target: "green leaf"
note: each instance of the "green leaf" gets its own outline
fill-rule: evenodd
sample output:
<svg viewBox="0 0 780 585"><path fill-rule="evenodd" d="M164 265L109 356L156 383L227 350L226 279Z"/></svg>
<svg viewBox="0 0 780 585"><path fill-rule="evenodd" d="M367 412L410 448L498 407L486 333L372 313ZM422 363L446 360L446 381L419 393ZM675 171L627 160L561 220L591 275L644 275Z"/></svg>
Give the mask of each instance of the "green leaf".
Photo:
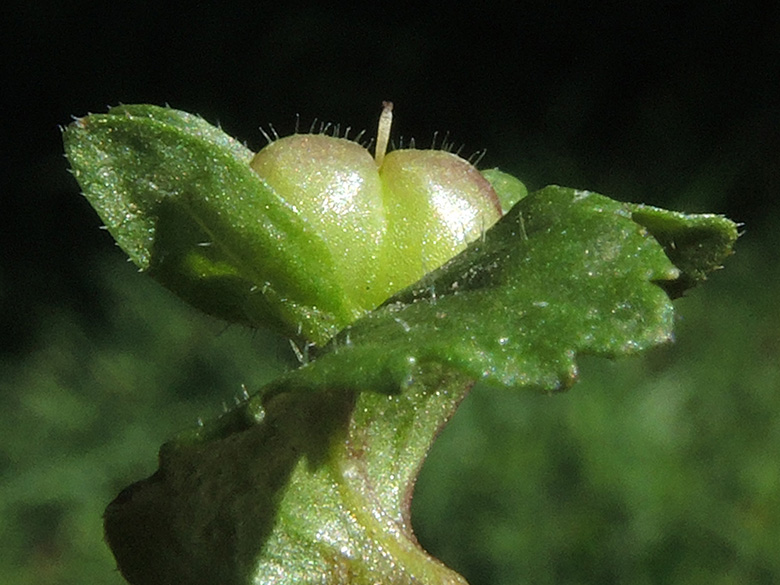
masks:
<svg viewBox="0 0 780 585"><path fill-rule="evenodd" d="M314 393L282 393L267 401L257 397L218 420L162 446L158 473L126 490L107 508L105 519L106 535L123 573L130 583L208 585L263 583L465 583L461 578L422 551L413 536L408 511L415 477L434 434L452 412L470 384L460 376L440 369L423 374L405 393L393 396L336 390Z"/></svg>
<svg viewBox="0 0 780 585"><path fill-rule="evenodd" d="M528 195L527 187L517 178L496 168L482 171L482 175L490 182L500 201L503 212L505 213L511 209L517 203Z"/></svg>
<svg viewBox="0 0 780 585"><path fill-rule="evenodd" d="M73 122L64 132L65 150L76 178L113 237L135 264L200 310L232 322L273 327L290 336L322 343L354 318L333 278L334 262L315 230L309 225L248 166L253 153L225 133L196 116L168 108L143 105L114 107L105 115L91 115Z"/></svg>
<svg viewBox="0 0 780 585"><path fill-rule="evenodd" d="M106 510L106 533L124 575L135 584L372 583L463 583L462 579L420 550L410 528L409 507L415 476L431 443L476 380L516 389L562 390L576 379L576 356L583 353L611 356L630 354L671 339L674 312L667 291L678 293L701 280L730 254L738 232L734 223L718 216L689 216L636 205L619 203L593 193L551 186L521 200L482 240L334 338L317 359L267 386L261 393L214 422L184 434L161 448L159 472L126 490Z"/></svg>
<svg viewBox="0 0 780 585"><path fill-rule="evenodd" d="M394 392L409 382L416 367L429 362L445 364L475 379L513 388L533 387L546 391L566 390L575 380L577 352L610 357L634 353L671 339L673 331L673 308L666 290L678 294L702 280L728 256L737 237L737 226L720 215L686 215L644 206L616 202L595 193L551 186L523 199L504 218L462 254L339 334L321 358L277 382L282 387L334 387Z"/></svg>

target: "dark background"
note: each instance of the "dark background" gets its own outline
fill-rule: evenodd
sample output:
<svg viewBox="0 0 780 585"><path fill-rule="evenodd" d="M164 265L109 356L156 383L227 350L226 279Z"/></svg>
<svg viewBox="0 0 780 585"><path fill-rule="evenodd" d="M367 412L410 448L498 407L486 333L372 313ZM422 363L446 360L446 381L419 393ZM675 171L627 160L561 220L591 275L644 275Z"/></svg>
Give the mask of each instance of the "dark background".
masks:
<svg viewBox="0 0 780 585"><path fill-rule="evenodd" d="M3 150L0 201L0 405L7 435L0 453L0 538L12 545L0 571L0 581L11 583L119 583L100 538L99 514L120 487L153 470L156 445L200 415L211 416L245 384L258 385L291 362L283 342L263 332L228 329L183 307L128 266L67 172L58 129L75 117L120 103L165 104L202 115L257 150L266 142L258 128L272 124L282 135L318 119L372 132L383 99L396 103L394 135L429 145L435 132L448 132L467 154L487 148L481 167L498 166L521 177L532 189L555 183L691 212L720 212L746 225L737 256L705 287L682 301L679 343L627 364L585 363L583 383L570 395L548 399L474 393L435 449L420 481L415 523L424 545L477 583L773 583L780 577L775 545L780 541L780 375L775 364L780 346L776 226L780 177L780 7L770 2L511 3L506 5L384 4L379 9L257 1L249 3L5 3L2 19Z"/></svg>
<svg viewBox="0 0 780 585"><path fill-rule="evenodd" d="M257 149L265 143L257 127L272 123L283 133L293 130L296 113L305 125L316 118L361 128L373 128L383 98L396 102L396 134L428 142L435 131L447 132L469 152L487 148L483 166L502 166L536 188L552 183L588 188L629 200L723 213L748 224L750 233L769 229L775 209L780 163L778 95L779 9L771 3L687 2L609 3L586 8L584 4L542 2L453 8L441 5L395 4L373 11L325 5L256 2L229 4L87 3L22 4L4 8L11 18L5 17L3 94L13 99L4 111L3 240L5 279L33 285L19 290L5 343L12 346L24 341L35 303L79 302L87 287L83 257L102 252L109 238L92 228L99 224L85 202L73 197L75 185L64 172L58 126L77 116L123 102L165 104L200 114Z"/></svg>

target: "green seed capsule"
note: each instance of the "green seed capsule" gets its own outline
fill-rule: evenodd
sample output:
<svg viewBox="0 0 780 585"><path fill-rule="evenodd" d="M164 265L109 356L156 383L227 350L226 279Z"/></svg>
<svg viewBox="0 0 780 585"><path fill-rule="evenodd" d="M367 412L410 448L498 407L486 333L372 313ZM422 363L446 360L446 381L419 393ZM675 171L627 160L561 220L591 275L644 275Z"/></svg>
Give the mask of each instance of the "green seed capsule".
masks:
<svg viewBox="0 0 780 585"><path fill-rule="evenodd" d="M342 296L341 302L355 319L453 257L490 227L501 215L499 200L490 183L468 162L449 152L428 150L398 150L385 155L384 149L389 131L387 107L380 125L376 159L355 142L323 135L294 135L274 141L254 156L251 168L320 235L335 267L333 276Z"/></svg>
<svg viewBox="0 0 780 585"><path fill-rule="evenodd" d="M332 262L334 279L350 311L356 318L366 309L382 302L387 295L377 288L377 279L380 269L377 258L386 238L386 222L381 184L375 163L368 151L355 142L323 135L296 134L273 142L256 154L251 163L252 169L322 238L315 245L324 247Z"/></svg>
<svg viewBox="0 0 780 585"><path fill-rule="evenodd" d="M388 234L387 265L392 268L385 273L387 293L393 293L419 280L425 273L438 267L463 250L471 242L477 239L501 217L499 200L489 182L468 162L449 152L429 150L398 150L388 154L379 170L383 189Z"/></svg>

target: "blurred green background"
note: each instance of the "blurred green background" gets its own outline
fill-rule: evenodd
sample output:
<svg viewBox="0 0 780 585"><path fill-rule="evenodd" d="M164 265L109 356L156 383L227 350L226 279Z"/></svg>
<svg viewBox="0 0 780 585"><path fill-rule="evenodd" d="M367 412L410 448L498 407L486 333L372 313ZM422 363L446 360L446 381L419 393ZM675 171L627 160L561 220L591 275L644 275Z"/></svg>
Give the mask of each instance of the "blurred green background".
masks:
<svg viewBox="0 0 780 585"><path fill-rule="evenodd" d="M308 3L11 3L2 8L2 77L5 98L0 206L0 429L0 584L122 584L101 534L101 511L123 486L155 471L156 449L166 438L231 404L244 383L251 391L293 364L287 343L268 333L224 326L187 308L128 265L66 172L57 125L117 103L164 103L200 114L257 149L265 143L258 126L272 123L282 135L317 118L371 131L383 99L396 102L395 135L426 145L437 131L465 144L464 154L487 148L482 167L501 166L537 188L551 182L691 212L712 211L746 223L737 254L706 285L680 300L677 343L622 362L581 359L581 381L571 392L553 397L475 389L437 442L419 480L413 520L422 544L477 585L518 584L778 583L780 577L780 317L776 194L780 185L780 8L771 2L679 2L586 4L538 2L479 5L397 3L372 9Z"/></svg>

